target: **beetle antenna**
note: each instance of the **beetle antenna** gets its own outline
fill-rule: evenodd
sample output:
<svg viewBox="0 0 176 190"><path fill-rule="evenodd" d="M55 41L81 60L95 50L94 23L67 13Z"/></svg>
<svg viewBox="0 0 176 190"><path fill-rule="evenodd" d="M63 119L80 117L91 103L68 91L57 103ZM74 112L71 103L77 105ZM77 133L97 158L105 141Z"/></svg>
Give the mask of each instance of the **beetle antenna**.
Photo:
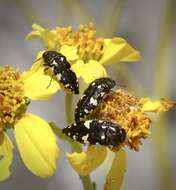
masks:
<svg viewBox="0 0 176 190"><path fill-rule="evenodd" d="M116 85L123 89L126 89L128 87L124 84L120 83Z"/></svg>
<svg viewBox="0 0 176 190"><path fill-rule="evenodd" d="M34 63L42 59L42 57L39 58L34 61Z"/></svg>

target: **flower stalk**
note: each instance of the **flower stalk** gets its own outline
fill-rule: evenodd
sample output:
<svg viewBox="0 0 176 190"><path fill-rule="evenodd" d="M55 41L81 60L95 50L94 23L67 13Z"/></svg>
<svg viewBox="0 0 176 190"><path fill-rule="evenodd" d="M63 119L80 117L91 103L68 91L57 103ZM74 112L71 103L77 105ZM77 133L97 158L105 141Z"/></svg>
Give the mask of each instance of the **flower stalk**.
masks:
<svg viewBox="0 0 176 190"><path fill-rule="evenodd" d="M67 123L68 125L72 123L73 121L73 112L72 114L73 107L73 103L72 105L73 101L72 102L73 98L73 95L68 93L66 93L66 98L65 102L66 108L66 117ZM91 181L90 177L89 175L85 176L83 176L79 175L80 178L82 182L82 184L84 188L84 190L95 190L95 189L92 182ZM72 152L82 152L82 149L80 144L72 141L68 142L70 143Z"/></svg>

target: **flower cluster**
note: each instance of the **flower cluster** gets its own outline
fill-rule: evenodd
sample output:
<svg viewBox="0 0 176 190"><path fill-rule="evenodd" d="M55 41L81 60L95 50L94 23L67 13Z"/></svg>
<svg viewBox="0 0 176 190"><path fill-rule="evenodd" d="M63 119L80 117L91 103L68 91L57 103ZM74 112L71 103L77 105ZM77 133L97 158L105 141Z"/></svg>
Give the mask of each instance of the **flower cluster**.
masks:
<svg viewBox="0 0 176 190"><path fill-rule="evenodd" d="M20 73L16 71L12 70L14 69L10 67L4 67L0 68L0 111L1 115L0 122L0 131L2 131L7 127L14 124L16 119L21 117L21 116L25 110L27 105L27 101L24 96L23 86L23 82L20 76Z"/></svg>
<svg viewBox="0 0 176 190"><path fill-rule="evenodd" d="M33 26L33 31L28 34L26 38L30 39L37 37L41 39L46 48L39 52L34 63L28 71L21 73L10 67L1 67L0 70L0 172L0 180L6 179L10 174L9 168L12 162L13 156L13 145L7 133L8 128L14 129L15 138L22 159L27 168L36 175L42 177L46 177L52 175L56 169L56 165L59 154L59 148L56 143L56 137L50 125L41 118L31 113L27 113L27 109L31 100L45 100L49 98L59 90L63 88L57 80L53 80L50 86L47 88L48 84L50 84L51 76L44 71L44 61L42 57L44 50L53 50L59 52L65 56L71 65L71 69L75 72L78 79L83 80L85 84L89 84L96 79L107 76L107 73L104 67L106 65L123 61L130 62L139 60L140 56L139 52L126 42L124 39L117 37L111 39L107 38L97 37L95 28L91 22L88 26L81 25L76 32L70 27L57 27L53 29L47 29L35 24ZM107 95L96 109L91 116L99 119L108 120L118 124L125 129L127 136L126 141L119 147L113 149L115 156L110 170L106 178L105 189L110 189L107 187L112 186L117 189L117 184L122 175L123 171L118 176L115 172L119 169L120 165L125 166L126 154L122 147L127 146L137 151L142 143L142 139L147 138L150 133L151 120L147 112L163 112L168 110L176 105L174 101L163 99L153 102L148 98L138 98L123 90L118 90ZM104 161L107 156L107 148L103 146L89 146L87 150L82 152L78 152L66 153L68 160L77 173L83 176L87 175L96 169Z"/></svg>
<svg viewBox="0 0 176 190"><path fill-rule="evenodd" d="M26 39L31 39L35 37L39 37L42 41L48 50L54 50L59 52L66 56L68 60L72 66L72 70L77 74L77 78L81 78L84 82L88 84L94 80L98 78L107 76L106 70L102 65L113 64L122 61L130 62L139 60L140 56L139 52L126 42L124 39L117 37L111 39L107 38L97 37L96 31L91 23L87 26L80 25L78 31L73 31L72 27L62 27L64 28L57 27L54 29L49 30L42 27L38 25L34 24L33 27L33 31L27 35ZM42 56L41 55L42 52L38 54L37 59ZM37 67L32 67L31 70L34 71ZM41 63L35 63L41 65ZM35 78L32 75L31 78Z"/></svg>
<svg viewBox="0 0 176 190"><path fill-rule="evenodd" d="M40 91L34 84L28 85L28 88L25 88L26 82L27 77L23 78L23 74L9 66L5 66L0 68L0 171L0 181L6 179L10 174L9 168L12 162L13 158L13 145L6 131L10 128L14 129L14 132L18 148L22 159L27 168L34 174L42 177L46 177L52 175L56 169L56 165L59 154L59 150L56 142L56 138L50 127L46 121L39 117L31 113L27 113L26 111L29 104L29 97L25 96L28 94L28 89L35 88L35 95L37 94L40 96L45 95L45 91ZM39 166L38 162L42 163ZM26 73L27 76L30 73ZM46 153L50 151L50 154Z"/></svg>
<svg viewBox="0 0 176 190"><path fill-rule="evenodd" d="M125 142L119 146L112 149L116 154L118 158L119 152L124 158L124 152L122 148L125 146L127 146L131 149L138 151L139 147L142 143L142 139L146 139L150 134L151 120L147 113L150 112L155 112L155 113L168 111L171 108L176 106L176 102L166 99L162 98L157 101L153 101L148 98L137 98L129 93L123 90L118 90L109 94L104 98L102 102L95 110L90 117L104 120L119 124L123 128L124 128L127 134L127 137ZM82 175L86 175L90 173L103 163L107 156L107 147L100 147L92 146L88 148L86 152L78 153L67 154L69 161L72 166L78 173ZM120 158L119 159L115 157L110 171L108 176L109 176L107 180L111 180L117 173L116 168ZM116 181L118 184L118 179L116 175Z"/></svg>
<svg viewBox="0 0 176 190"><path fill-rule="evenodd" d="M61 87L59 83L53 80L49 88L46 88L52 78L44 72L43 64L43 60L38 58L42 58L43 50L37 55L37 60L28 71L21 73L9 66L0 68L0 144L0 167L1 169L0 180L6 179L10 174L9 168L12 162L13 156L12 152L13 148L12 142L8 136L6 131L10 128L14 129L15 137L20 154L24 163L31 172L39 176L44 177L52 175L56 168L56 162L59 155L59 150L56 144L56 138L47 122L35 115L26 112L31 99L32 100L46 100L58 91ZM130 46L124 39L120 38L106 39L96 36L96 32L92 24L89 24L88 27L81 25L77 31L75 31L70 27L63 28L57 27L51 30L43 28L41 26L34 24L33 27L34 31L28 34L27 38L40 37L48 50L54 50L59 52L66 56L78 78L82 78L85 83L89 83L93 80L107 75L106 71L102 65L122 61L137 61L140 57L140 53ZM50 151L50 155L46 153ZM39 161L41 164L37 165Z"/></svg>
<svg viewBox="0 0 176 190"><path fill-rule="evenodd" d="M150 133L151 122L152 122L148 114L146 113L151 112L162 112L167 111L171 108L175 106L176 102L165 99L162 98L161 100L152 102L149 98L137 98L129 93L123 90L116 90L118 91L112 93L107 96L106 97L102 103L95 111L96 117L100 119L108 120L114 122L118 124L124 128L127 134L127 141L121 146L127 145L131 149L138 151L140 147L138 146L142 144L142 139L146 139ZM118 148L113 151L119 150L120 147L116 147Z"/></svg>

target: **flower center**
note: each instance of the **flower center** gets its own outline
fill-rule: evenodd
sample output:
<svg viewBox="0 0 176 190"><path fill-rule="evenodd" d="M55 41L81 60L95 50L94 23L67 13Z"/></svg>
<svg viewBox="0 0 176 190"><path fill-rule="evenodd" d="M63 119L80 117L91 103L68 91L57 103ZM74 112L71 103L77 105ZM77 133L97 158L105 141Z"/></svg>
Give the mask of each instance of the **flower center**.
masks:
<svg viewBox="0 0 176 190"><path fill-rule="evenodd" d="M27 105L27 100L24 96L23 89L23 83L19 72L15 70L11 67L10 66L6 66L4 67L0 67L0 131L4 130L9 127L12 127L16 120L20 118L22 114L26 111Z"/></svg>
<svg viewBox="0 0 176 190"><path fill-rule="evenodd" d="M150 134L149 130L151 121L149 117L143 112L141 110L141 106L139 101L137 98L126 92L121 90L117 90L116 92L111 93L105 97L105 99L95 111L96 112L96 116L100 119L107 120L120 124L126 131L127 135L127 141L124 143L131 148L137 151L139 150L139 145L142 144L141 139L148 138L146 137Z"/></svg>
<svg viewBox="0 0 176 190"><path fill-rule="evenodd" d="M58 27L56 28L57 38L57 43L58 47L56 48L59 48L64 45L75 46L77 47L79 57L86 62L91 59L97 60L97 61L102 57L104 50L104 39L100 37L101 38L97 38L96 35L96 31L94 28L93 23L90 23L87 27L83 25L80 25L78 31L74 32L71 26L63 28Z"/></svg>

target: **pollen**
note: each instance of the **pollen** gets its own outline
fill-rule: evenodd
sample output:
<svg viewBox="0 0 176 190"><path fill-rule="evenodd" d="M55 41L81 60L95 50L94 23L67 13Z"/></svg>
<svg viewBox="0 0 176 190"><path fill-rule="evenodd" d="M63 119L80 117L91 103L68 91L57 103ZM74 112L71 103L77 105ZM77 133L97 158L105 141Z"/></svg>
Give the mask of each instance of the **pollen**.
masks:
<svg viewBox="0 0 176 190"><path fill-rule="evenodd" d="M150 129L151 121L150 119L145 112L142 111L141 106L140 100L127 92L122 90L118 90L115 92L113 92L107 95L103 101L100 105L95 111L96 115L100 119L101 119L113 122L118 124L123 128L124 128L127 134L127 138L125 142L122 146L126 145L132 149L136 151L138 151L143 139L147 138L150 133ZM115 151L119 150L119 146L113 149Z"/></svg>
<svg viewBox="0 0 176 190"><path fill-rule="evenodd" d="M57 41L56 39L58 48L62 47L64 45L74 46L77 48L77 52L80 58L86 62L87 62L92 59L98 61L102 56L104 52L104 39L101 37L97 37L96 34L96 30L94 29L94 25L93 23L89 23L88 26L80 25L78 29L78 31L73 31L72 27L71 26L67 27L57 27L55 31L56 31L57 37L56 35Z"/></svg>
<svg viewBox="0 0 176 190"><path fill-rule="evenodd" d="M10 66L6 66L4 67L0 67L0 131L2 131L6 129L4 128L11 127L12 127L16 119L20 117L23 112L25 111L26 105L26 100L23 95L23 83L19 72L15 70L11 67Z"/></svg>

